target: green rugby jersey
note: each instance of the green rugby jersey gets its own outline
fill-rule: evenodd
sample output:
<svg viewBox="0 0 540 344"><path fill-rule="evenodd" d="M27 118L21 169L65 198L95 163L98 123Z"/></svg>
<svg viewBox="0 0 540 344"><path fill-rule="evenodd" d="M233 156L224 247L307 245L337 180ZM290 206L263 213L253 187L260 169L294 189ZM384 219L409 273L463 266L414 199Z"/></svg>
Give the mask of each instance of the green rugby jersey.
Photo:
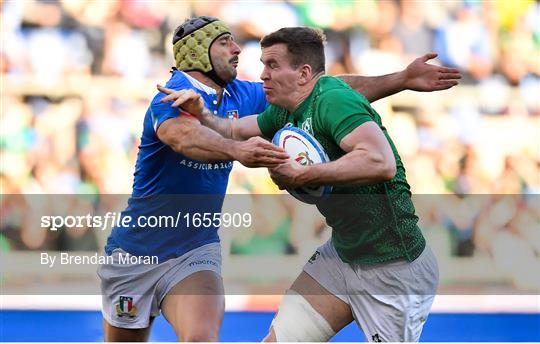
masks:
<svg viewBox="0 0 540 344"><path fill-rule="evenodd" d="M411 198L410 187L406 181L405 170L400 157L378 114L369 104L365 97L353 90L340 79L329 76L322 76L306 100L292 113L271 104L257 119L259 127L265 137L272 138L278 130L289 124L299 127L313 135L320 143L331 160L336 160L346 154L339 146L340 141L358 126L368 121L374 121L379 125L390 144L396 160L397 174L391 181L366 185L344 185L334 186L331 195L316 205L332 229L332 241L340 257L344 262L362 264L375 264L397 259L406 259L411 262L420 255L425 246L425 240L417 224L418 220Z"/></svg>

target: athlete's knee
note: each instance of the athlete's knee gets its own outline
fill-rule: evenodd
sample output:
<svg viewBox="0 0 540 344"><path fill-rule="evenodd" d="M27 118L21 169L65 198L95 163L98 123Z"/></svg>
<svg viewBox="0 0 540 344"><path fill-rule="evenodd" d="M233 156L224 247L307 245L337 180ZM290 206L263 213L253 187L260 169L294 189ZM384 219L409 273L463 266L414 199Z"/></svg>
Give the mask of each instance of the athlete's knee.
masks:
<svg viewBox="0 0 540 344"><path fill-rule="evenodd" d="M302 296L291 290L284 297L277 314L271 325L275 335L274 340L280 342L293 342L297 341L320 342L326 342L335 335L335 332L325 318L315 310L309 302ZM272 337L267 337L270 342Z"/></svg>
<svg viewBox="0 0 540 344"><path fill-rule="evenodd" d="M179 335L179 340L183 342L218 342L218 333L219 329L215 329L211 327L207 326L197 326L197 328L190 329L189 331L185 331L182 335Z"/></svg>
<svg viewBox="0 0 540 344"><path fill-rule="evenodd" d="M177 323L173 325L179 341L186 342L217 342L221 325L221 318L210 315L207 319L199 318L195 321L182 322L181 324Z"/></svg>

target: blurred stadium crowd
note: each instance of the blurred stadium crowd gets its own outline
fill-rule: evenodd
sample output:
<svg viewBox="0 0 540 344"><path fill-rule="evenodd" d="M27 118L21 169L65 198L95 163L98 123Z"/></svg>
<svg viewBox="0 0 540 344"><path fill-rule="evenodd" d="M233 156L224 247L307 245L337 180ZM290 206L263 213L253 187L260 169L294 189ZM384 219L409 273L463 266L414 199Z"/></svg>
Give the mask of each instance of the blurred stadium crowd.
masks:
<svg viewBox="0 0 540 344"><path fill-rule="evenodd" d="M540 209L537 195L540 191L539 126L540 104L540 1L461 1L280 1L220 2L93 0L28 1L1 1L2 46L1 50L2 104L0 143L1 164L0 183L3 194L129 194L143 117L149 100L156 92L154 85L165 81L173 62L171 54L171 31L191 15L214 15L230 24L243 49L239 67L239 78L257 81L261 70L258 42L263 35L284 26L310 25L323 28L327 36L327 70L329 74L352 73L379 75L400 70L416 57L433 50L439 54L438 63L459 68L464 77L460 85L452 90L431 94L407 92L375 103L404 160L413 193L420 195L419 210L425 228L437 228L443 254L459 256L488 255L494 258L517 253L525 262L538 261L540 254ZM3 250L36 249L79 249L98 250L101 244L89 231L82 240L52 240L24 234L19 220L25 216L21 203L2 197L0 242ZM294 212L284 204L275 206L276 216L268 219L269 228L255 228L232 243L233 254L295 253ZM236 165L229 187L231 193L273 194L278 192L263 169L248 170ZM314 220L312 233L323 231L324 225ZM516 195L503 198L497 194Z"/></svg>

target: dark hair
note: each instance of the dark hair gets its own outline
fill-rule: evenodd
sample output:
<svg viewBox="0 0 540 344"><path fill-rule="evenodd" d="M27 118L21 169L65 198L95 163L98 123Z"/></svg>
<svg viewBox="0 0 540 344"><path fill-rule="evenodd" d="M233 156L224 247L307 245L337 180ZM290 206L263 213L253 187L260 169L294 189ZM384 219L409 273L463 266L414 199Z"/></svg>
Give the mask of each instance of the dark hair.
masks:
<svg viewBox="0 0 540 344"><path fill-rule="evenodd" d="M302 64L306 64L311 65L314 75L325 71L325 65L324 44L326 39L322 30L308 27L290 27L278 30L263 37L260 43L262 48L266 48L278 44L286 44L288 53L291 57L290 63L292 68L296 68Z"/></svg>

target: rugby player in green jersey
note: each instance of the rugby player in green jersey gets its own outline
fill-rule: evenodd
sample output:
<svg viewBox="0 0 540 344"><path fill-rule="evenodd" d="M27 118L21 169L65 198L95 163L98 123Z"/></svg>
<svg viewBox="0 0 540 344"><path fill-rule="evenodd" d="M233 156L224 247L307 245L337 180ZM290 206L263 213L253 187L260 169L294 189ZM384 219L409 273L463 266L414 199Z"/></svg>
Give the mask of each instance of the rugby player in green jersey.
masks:
<svg viewBox="0 0 540 344"><path fill-rule="evenodd" d="M379 116L366 99L336 77L324 76L323 33L307 28L286 28L264 37L261 42L264 70L261 76L267 98L272 105L256 119L263 137L271 137L288 122L309 132L321 143L332 162L307 167L291 161L270 170L272 178L281 188L294 188L304 186L334 185L332 195L316 204L332 230L332 238L317 250L285 296L266 339L270 341L326 341L354 319L370 341L418 341L436 292L438 281L438 269L435 257L428 247L418 225L402 161Z"/></svg>
<svg viewBox="0 0 540 344"><path fill-rule="evenodd" d="M302 128L312 134L321 144L332 162L304 167L292 160L270 170L272 178L281 188L294 188L304 186L334 185L332 195L316 204L332 229L332 238L317 250L286 294L273 321L265 341L326 341L355 319L369 341L418 341L432 304L438 283L438 269L436 260L420 231L402 161L378 114L364 97L352 89L340 79L324 75L324 35L319 30L301 27L281 29L264 37L261 42L264 68L261 77L267 99L271 105L261 114L232 121L215 117L205 108L199 96L190 91L178 92L160 88L169 95L163 101L174 100L173 106L178 106L198 117L202 123L227 137L243 140L256 135L271 138L280 129L289 124ZM454 79L459 78L454 71L441 67L436 67L440 84L450 77Z"/></svg>

